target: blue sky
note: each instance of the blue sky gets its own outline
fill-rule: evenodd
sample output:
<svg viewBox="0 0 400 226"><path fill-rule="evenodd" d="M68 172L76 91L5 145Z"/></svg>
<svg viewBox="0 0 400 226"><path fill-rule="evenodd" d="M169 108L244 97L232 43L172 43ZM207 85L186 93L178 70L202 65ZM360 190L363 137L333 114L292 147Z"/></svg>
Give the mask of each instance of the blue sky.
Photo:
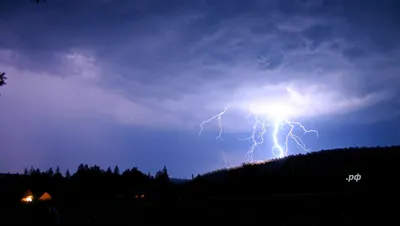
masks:
<svg viewBox="0 0 400 226"><path fill-rule="evenodd" d="M7 72L8 84L0 89L0 172L15 172L31 166L45 168L58 166L75 171L79 163L98 164L104 167L118 165L122 169L138 166L142 171L153 173L166 165L173 177L187 177L219 168L241 164L252 143L237 139L251 136L255 116L262 117L277 114L289 120L301 122L306 128L318 130L320 137L296 131L306 144L309 151L354 146L396 145L400 137L399 121L400 50L400 2L387 0L377 1L337 0L205 1L89 0L85 1L49 0L41 5L18 0L0 2L0 71ZM254 150L253 159L260 160L272 158L271 127L267 127L264 143ZM222 139L216 140L219 132L218 120L204 125L203 133L199 136L200 123L225 109L229 107L222 119L223 129ZM289 147L289 154L303 153L291 140ZM279 141L283 143L287 129L280 132ZM255 107L251 118L244 118Z"/></svg>

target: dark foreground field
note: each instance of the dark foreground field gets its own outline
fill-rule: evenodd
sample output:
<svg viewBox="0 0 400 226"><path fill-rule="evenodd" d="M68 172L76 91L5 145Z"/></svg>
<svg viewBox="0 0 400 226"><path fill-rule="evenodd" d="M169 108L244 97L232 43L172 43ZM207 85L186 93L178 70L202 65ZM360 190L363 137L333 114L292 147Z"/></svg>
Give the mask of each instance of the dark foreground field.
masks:
<svg viewBox="0 0 400 226"><path fill-rule="evenodd" d="M400 146L380 148L353 148L318 152L305 155L291 156L259 165L247 164L235 169L225 169L198 176L184 183L177 183L170 179L166 167L154 176L143 173L135 167L120 173L118 168L104 170L97 166L80 165L75 173L62 175L57 169L54 173L51 169L43 172L38 169L26 169L24 175L7 174L0 177L0 192L3 196L0 205L0 224L31 223L36 225L48 223L49 218L47 213L49 205L58 209L59 223L64 224L123 224L146 225L185 224L237 223L275 225L381 225L398 223L398 204L400 200L400 185L398 181L400 170ZM25 204L20 201L29 189L34 197L33 203ZM52 199L47 203L38 199L45 191L52 195ZM350 175L359 175L359 181L347 181Z"/></svg>
<svg viewBox="0 0 400 226"><path fill-rule="evenodd" d="M397 195L381 193L370 194L360 193L347 194L343 193L335 194L312 194L280 195L265 197L235 197L215 198L207 200L177 200L156 204L150 200L130 201L119 200L98 202L83 200L72 206L59 207L60 223L65 224L103 224L107 223L144 225L153 224L197 224L222 223L226 224L239 223L259 223L269 225L362 225L374 223L379 225L398 222L397 218L399 197ZM2 210L2 223L33 223L37 224L39 219L35 219L35 206L19 205Z"/></svg>

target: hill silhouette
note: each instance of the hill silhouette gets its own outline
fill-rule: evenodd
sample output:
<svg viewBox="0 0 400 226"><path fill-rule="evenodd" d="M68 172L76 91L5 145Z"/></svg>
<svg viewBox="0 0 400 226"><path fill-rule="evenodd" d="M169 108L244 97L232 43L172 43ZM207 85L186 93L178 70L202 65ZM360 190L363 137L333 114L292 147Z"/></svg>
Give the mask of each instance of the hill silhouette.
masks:
<svg viewBox="0 0 400 226"><path fill-rule="evenodd" d="M259 222L267 216L270 222L281 225L297 224L301 222L309 224L337 224L375 220L390 219L390 205L397 203L399 186L397 182L399 168L400 146L395 147L351 148L316 152L273 160L259 164L247 164L231 169L223 169L197 176L189 181L170 179L166 166L155 175L144 174L136 166L121 173L117 165L114 169L102 169L98 166L79 165L76 172L72 174L68 171L63 175L58 167L54 170L51 168L43 172L39 169L25 169L23 174L1 174L0 179L0 190L3 195L1 218L4 223L31 223L44 222L36 216L38 206L43 206L38 198L46 192L52 197L46 203L56 209L62 223L145 223L188 223L191 218L200 223L221 222ZM28 189L33 193L33 203L21 203L21 199ZM356 216L360 215L367 216L360 220ZM347 180L353 174L353 180ZM153 217L159 215L163 218ZM327 222L327 217L332 219Z"/></svg>
<svg viewBox="0 0 400 226"><path fill-rule="evenodd" d="M248 194L256 196L268 194L282 194L309 193L342 191L367 191L371 189L395 190L399 187L396 179L399 171L398 167L400 154L400 146L393 147L357 148L351 148L332 150L327 150L305 154L295 155L280 159L271 160L267 162L259 164L244 164L240 167L218 170L196 177L192 184L201 184L207 188L200 189L209 191L209 195L219 196L224 195L238 196ZM361 178L358 182L345 180L350 175L355 175L359 174ZM375 189L377 183L381 186ZM240 187L240 189L231 189L234 187Z"/></svg>

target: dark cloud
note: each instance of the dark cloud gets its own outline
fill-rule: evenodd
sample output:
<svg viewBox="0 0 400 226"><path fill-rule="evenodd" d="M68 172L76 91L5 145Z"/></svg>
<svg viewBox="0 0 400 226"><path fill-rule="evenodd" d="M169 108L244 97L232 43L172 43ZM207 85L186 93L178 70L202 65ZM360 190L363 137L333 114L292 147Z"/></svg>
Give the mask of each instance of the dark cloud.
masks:
<svg viewBox="0 0 400 226"><path fill-rule="evenodd" d="M350 48L344 49L342 53L344 57L351 60L351 59L355 59L363 57L365 57L367 53L363 49L355 47Z"/></svg>
<svg viewBox="0 0 400 226"><path fill-rule="evenodd" d="M314 50L319 47L322 43L329 41L330 41L334 38L333 28L329 26L316 25L306 29L302 32L304 36L310 40L311 42L310 49Z"/></svg>
<svg viewBox="0 0 400 226"><path fill-rule="evenodd" d="M30 112L36 116L26 121L46 127L52 122L63 120L68 122L62 127L74 127L76 117L85 127L85 119L91 118L117 126L143 127L161 130L191 130L198 127L198 123L229 105L232 118L227 118L225 122L235 122L233 126L227 127L226 132L249 131L248 123L238 123L238 117L247 114L249 103L260 102L266 105L277 102L290 105L294 116L308 120L323 118L339 121L352 113L360 121L377 122L386 115L398 115L397 108L400 104L396 99L398 91L400 21L398 1L314 0L239 1L206 0L193 2L180 0L166 1L123 0L103 1L53 1L38 5L15 0L0 8L0 66L9 76L9 84L2 91L0 110L7 113L9 121L18 121L17 112ZM39 127L33 126L24 133L36 133ZM13 134L17 134L24 126L17 126Z"/></svg>

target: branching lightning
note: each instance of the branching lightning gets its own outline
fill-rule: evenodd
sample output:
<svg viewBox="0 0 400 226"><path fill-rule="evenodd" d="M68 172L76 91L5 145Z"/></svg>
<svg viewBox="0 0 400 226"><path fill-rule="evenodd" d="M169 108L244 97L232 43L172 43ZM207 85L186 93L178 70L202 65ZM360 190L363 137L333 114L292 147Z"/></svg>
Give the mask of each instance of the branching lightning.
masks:
<svg viewBox="0 0 400 226"><path fill-rule="evenodd" d="M219 134L216 138L216 139L220 139L222 137L223 129L221 119L222 121L222 116L225 114L228 109L227 106L223 111L216 115L212 117L207 120L203 121L200 126L201 130L200 128L199 134L200 136L203 130L203 125L210 122L216 118L217 118L219 126L220 129Z"/></svg>
<svg viewBox="0 0 400 226"><path fill-rule="evenodd" d="M251 140L252 144L246 154L246 161L253 163L253 152L258 146L264 143L266 133L270 130L266 129L270 126L272 131L271 138L273 144L272 148L272 152L275 157L282 158L288 155L289 151L289 142L293 141L300 150L308 152L309 150L301 139L299 135L294 134L294 129L297 127L302 130L304 134L311 133L315 133L319 138L319 134L317 130L309 130L299 122L288 120L285 114L285 108L274 106L269 108L265 111L261 111L262 117L260 117L260 111L255 111L251 109L249 114L246 118L253 116L255 121L253 125L251 136L242 140ZM216 139L220 139L223 133L222 120L222 116L227 112L228 108L225 108L225 110L207 120L201 122L199 136L203 130L203 126L215 119L218 119L219 133ZM284 143L280 144L279 137L280 133L285 130L288 126L288 131L285 135Z"/></svg>

